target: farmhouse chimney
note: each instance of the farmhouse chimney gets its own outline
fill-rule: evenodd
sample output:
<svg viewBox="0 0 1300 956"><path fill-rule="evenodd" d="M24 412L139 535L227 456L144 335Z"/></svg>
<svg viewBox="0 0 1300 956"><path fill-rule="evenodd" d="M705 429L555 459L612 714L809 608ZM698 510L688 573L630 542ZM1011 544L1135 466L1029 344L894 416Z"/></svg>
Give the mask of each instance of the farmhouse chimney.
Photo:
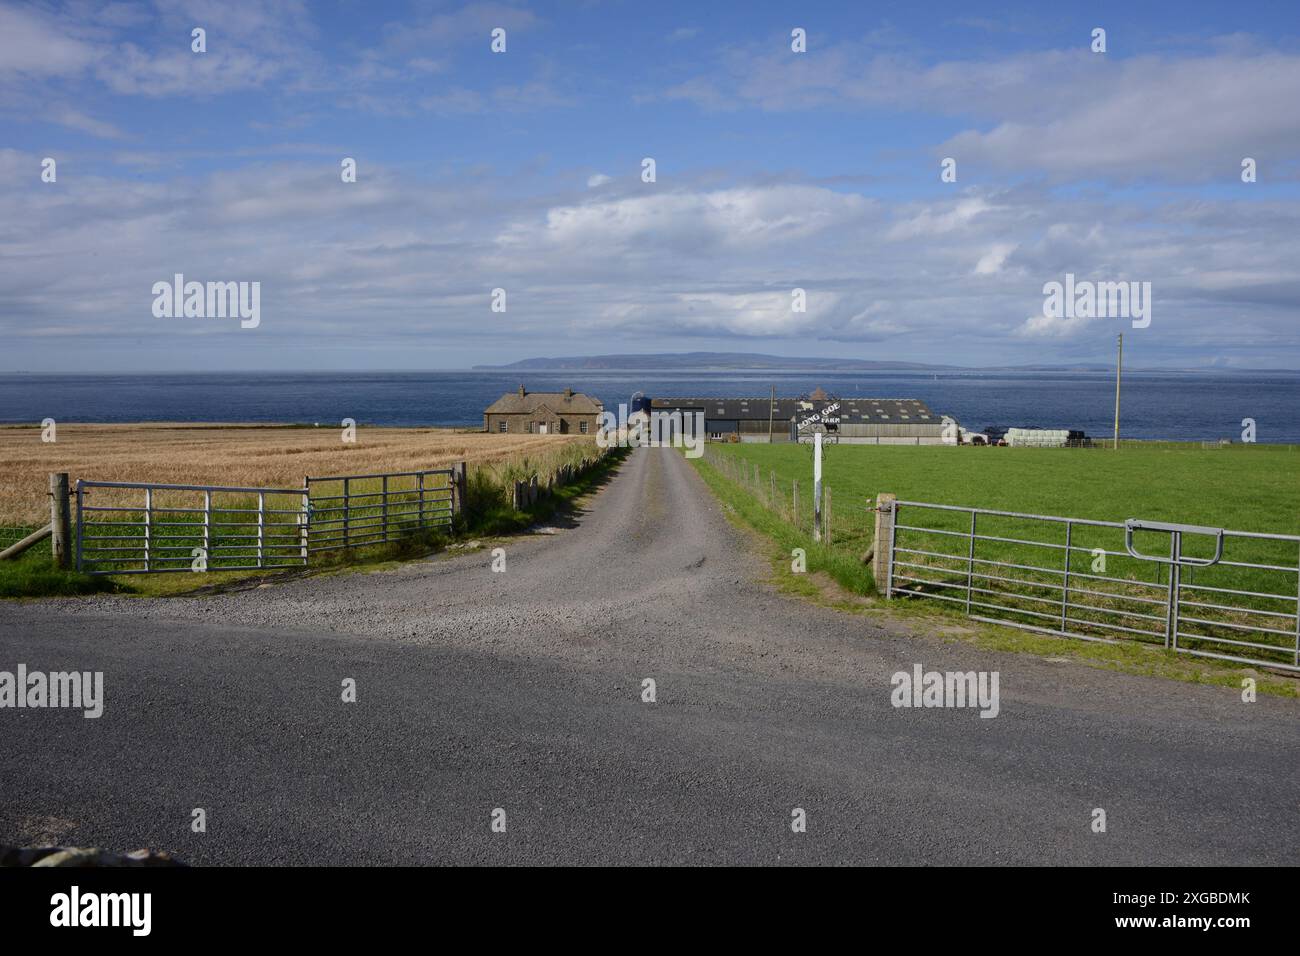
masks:
<svg viewBox="0 0 1300 956"><path fill-rule="evenodd" d="M524 398L526 393L524 384L520 384L518 391L519 397Z"/></svg>
<svg viewBox="0 0 1300 956"><path fill-rule="evenodd" d="M573 395L573 390L570 386L565 389L564 395L566 401L571 400Z"/></svg>

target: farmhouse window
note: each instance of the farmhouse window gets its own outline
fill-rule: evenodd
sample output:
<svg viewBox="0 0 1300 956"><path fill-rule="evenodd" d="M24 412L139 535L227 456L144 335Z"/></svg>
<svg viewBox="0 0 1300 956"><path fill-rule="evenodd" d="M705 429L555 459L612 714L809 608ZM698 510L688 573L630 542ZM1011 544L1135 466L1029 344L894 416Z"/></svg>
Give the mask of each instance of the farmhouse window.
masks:
<svg viewBox="0 0 1300 956"><path fill-rule="evenodd" d="M499 432L504 433L508 432L508 423L505 419L499 421Z"/></svg>

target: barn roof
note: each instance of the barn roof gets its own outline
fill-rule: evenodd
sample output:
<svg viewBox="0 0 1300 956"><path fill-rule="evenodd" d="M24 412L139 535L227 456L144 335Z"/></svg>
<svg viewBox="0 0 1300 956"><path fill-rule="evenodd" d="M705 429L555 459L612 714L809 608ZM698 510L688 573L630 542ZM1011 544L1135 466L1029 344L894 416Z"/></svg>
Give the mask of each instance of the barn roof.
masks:
<svg viewBox="0 0 1300 956"><path fill-rule="evenodd" d="M817 413L838 401L840 407L829 414L844 423L867 423L888 424L911 423L940 423L942 419L920 400L852 397L826 400L779 398L775 401L773 417L779 421L799 420ZM689 397L685 398L656 398L651 401L652 410L702 411L708 419L768 420L771 403L769 397L751 398L721 398Z"/></svg>

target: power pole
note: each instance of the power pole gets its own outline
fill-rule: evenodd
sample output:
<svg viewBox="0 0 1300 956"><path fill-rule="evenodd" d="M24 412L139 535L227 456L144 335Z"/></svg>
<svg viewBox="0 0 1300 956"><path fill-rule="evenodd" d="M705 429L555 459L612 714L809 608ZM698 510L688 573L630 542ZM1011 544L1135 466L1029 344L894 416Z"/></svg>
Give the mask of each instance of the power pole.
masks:
<svg viewBox="0 0 1300 956"><path fill-rule="evenodd" d="M776 386L772 384L772 401L767 407L767 444L772 445L772 430L776 416Z"/></svg>
<svg viewBox="0 0 1300 956"><path fill-rule="evenodd" d="M1122 333L1118 335L1115 402L1114 427L1114 450L1118 449L1120 423L1120 397L1123 350L1123 337Z"/></svg>

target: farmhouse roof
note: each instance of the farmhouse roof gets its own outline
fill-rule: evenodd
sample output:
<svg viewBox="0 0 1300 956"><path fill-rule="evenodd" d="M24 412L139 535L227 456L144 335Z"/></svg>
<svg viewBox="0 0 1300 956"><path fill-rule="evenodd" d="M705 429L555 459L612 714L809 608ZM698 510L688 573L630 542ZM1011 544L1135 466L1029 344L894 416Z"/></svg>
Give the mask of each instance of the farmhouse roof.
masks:
<svg viewBox="0 0 1300 956"><path fill-rule="evenodd" d="M493 403L486 409L486 413L495 414L526 414L536 412L542 405L557 414L599 414L603 409L603 402L581 393L574 392L570 389L563 392L528 392L521 386L518 391L507 393Z"/></svg>

